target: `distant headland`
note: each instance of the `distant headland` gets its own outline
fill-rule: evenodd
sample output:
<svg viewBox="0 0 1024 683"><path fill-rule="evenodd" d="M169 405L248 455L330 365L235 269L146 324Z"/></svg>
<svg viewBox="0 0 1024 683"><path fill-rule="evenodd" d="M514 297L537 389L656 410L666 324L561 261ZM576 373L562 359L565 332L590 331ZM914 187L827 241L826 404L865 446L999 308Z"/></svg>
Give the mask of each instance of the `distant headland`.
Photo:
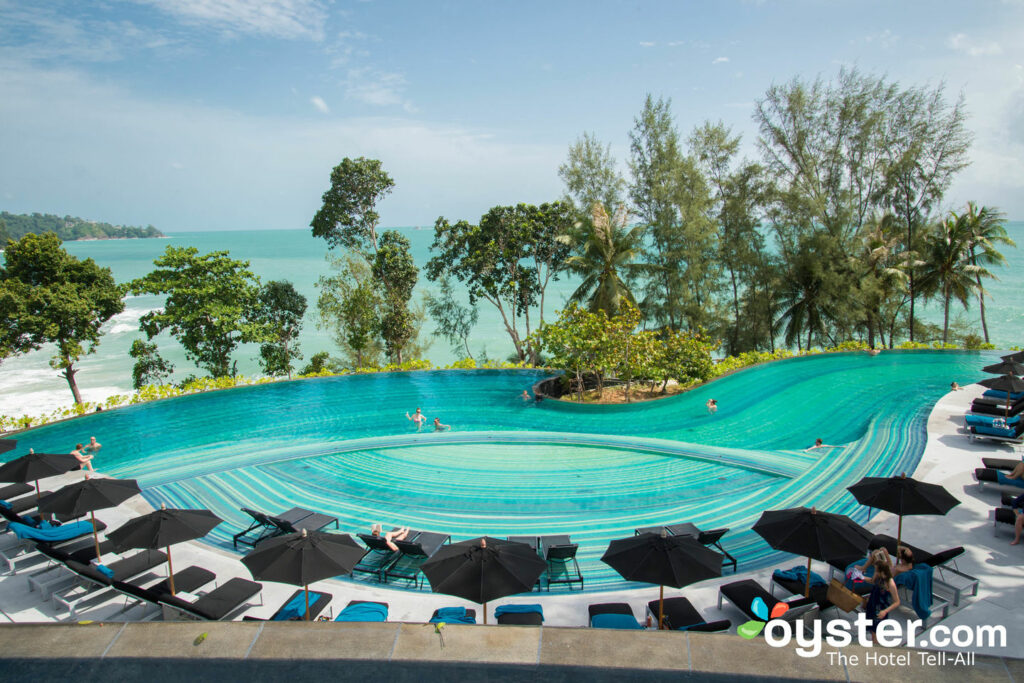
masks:
<svg viewBox="0 0 1024 683"><path fill-rule="evenodd" d="M40 234L53 231L62 241L118 239L159 238L166 236L150 224L145 227L116 225L69 216L60 217L56 215L35 213L29 214L13 214L5 211L0 213L0 248L9 239L17 240L29 233Z"/></svg>

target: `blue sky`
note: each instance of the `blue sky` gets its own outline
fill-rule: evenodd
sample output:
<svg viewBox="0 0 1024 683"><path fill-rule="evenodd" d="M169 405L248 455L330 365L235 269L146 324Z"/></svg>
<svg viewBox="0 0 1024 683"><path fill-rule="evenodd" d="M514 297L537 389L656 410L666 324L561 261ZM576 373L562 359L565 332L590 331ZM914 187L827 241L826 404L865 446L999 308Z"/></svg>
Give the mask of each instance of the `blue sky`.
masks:
<svg viewBox="0 0 1024 683"><path fill-rule="evenodd" d="M846 64L908 84L946 83L951 98L964 93L975 138L973 163L948 194L949 209L969 199L999 206L1013 218L1024 219L1024 1L929 2L907 1L534 2L281 0L101 0L86 3L0 0L0 209L77 215L115 223L155 225L165 230L305 228L318 206L332 167L345 155L379 157L398 185L380 208L383 225L431 224L438 215L476 220L490 205L553 200L563 192L557 171L569 144L586 130L608 143L624 168L628 152L628 133L647 93L671 98L679 129L685 134L705 119L722 120L743 135L746 154L756 157L753 104L774 81L833 76Z"/></svg>

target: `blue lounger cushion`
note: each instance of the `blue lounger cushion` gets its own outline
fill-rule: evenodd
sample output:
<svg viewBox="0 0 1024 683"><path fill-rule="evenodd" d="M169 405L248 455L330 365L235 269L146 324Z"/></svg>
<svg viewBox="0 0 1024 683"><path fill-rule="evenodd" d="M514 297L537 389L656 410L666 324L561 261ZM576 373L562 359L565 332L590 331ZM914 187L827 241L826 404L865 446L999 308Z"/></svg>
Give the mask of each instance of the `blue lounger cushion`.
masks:
<svg viewBox="0 0 1024 683"><path fill-rule="evenodd" d="M447 607L438 609L435 617L432 618L429 623L438 623L442 622L449 623L453 623L476 624L476 618L467 615L465 607Z"/></svg>
<svg viewBox="0 0 1024 683"><path fill-rule="evenodd" d="M996 475L999 483L1005 485L1009 485L1024 488L1024 479L1012 479L1008 478L1004 472L997 470Z"/></svg>
<svg viewBox="0 0 1024 683"><path fill-rule="evenodd" d="M287 621L304 619L306 614L306 597L305 592L302 592L285 605L274 615L272 620L277 621ZM311 608L323 595L317 592L309 591L309 604Z"/></svg>
<svg viewBox="0 0 1024 683"><path fill-rule="evenodd" d="M984 392L983 396L990 398L1003 399L1007 399L1007 395L1006 391L989 389ZM1010 394L1010 400L1013 401L1019 400L1024 397L1024 393L1018 392Z"/></svg>
<svg viewBox="0 0 1024 683"><path fill-rule="evenodd" d="M607 613L594 615L591 620L591 627L596 628L624 629L641 630L643 628L633 615Z"/></svg>
<svg viewBox="0 0 1024 683"><path fill-rule="evenodd" d="M114 571L105 565L101 564L93 565L95 569L108 578L112 580L114 577Z"/></svg>
<svg viewBox="0 0 1024 683"><path fill-rule="evenodd" d="M794 581L807 583L807 568L804 566L796 566L788 570L778 569L774 571L774 576L783 581ZM825 586L829 584L821 576L814 572L811 572L810 586Z"/></svg>
<svg viewBox="0 0 1024 683"><path fill-rule="evenodd" d="M386 606L378 603L357 603L346 607L335 619L336 622L383 622L387 620L388 610Z"/></svg>
<svg viewBox="0 0 1024 683"><path fill-rule="evenodd" d="M15 522L8 523L10 530L15 533L18 538L46 542L54 542L70 540L80 536L92 533L94 529L91 521L86 520L63 525L59 527L38 528Z"/></svg>
<svg viewBox="0 0 1024 683"><path fill-rule="evenodd" d="M543 610L541 604L509 604L507 605L501 605L496 608L494 612L495 619L503 614L524 614L535 613L540 614L543 618Z"/></svg>
<svg viewBox="0 0 1024 683"><path fill-rule="evenodd" d="M1009 417L983 414L970 413L965 416L965 420L968 425L977 426L993 426L993 421L1001 419L1008 425L1016 425L1021 419L1021 415L1014 415Z"/></svg>
<svg viewBox="0 0 1024 683"><path fill-rule="evenodd" d="M997 427L981 425L972 426L976 434L980 434L994 436L999 436L1009 438L1014 438L1020 435L1016 426L1002 427Z"/></svg>

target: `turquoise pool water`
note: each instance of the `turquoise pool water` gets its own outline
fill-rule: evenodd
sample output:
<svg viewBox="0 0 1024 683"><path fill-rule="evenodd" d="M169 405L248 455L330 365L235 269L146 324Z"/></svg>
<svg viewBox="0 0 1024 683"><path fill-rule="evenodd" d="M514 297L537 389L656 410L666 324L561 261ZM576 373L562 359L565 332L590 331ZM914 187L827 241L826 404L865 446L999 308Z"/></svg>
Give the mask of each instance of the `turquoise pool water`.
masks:
<svg viewBox="0 0 1024 683"><path fill-rule="evenodd" d="M864 520L867 513L844 489L861 478L913 471L924 448L926 415L954 380L966 385L984 377L980 369L997 354L961 352L835 354L793 359L741 371L686 394L652 403L618 407L522 402L520 393L545 375L537 371L450 371L364 375L273 384L186 397L97 414L23 433L16 456L30 446L39 451L65 451L94 434L105 445L95 463L105 474L138 479L145 497L155 506L208 507L227 521L207 538L214 544L229 548L231 535L248 524L240 505L276 512L298 505L338 516L343 531L366 531L374 521L451 534L453 541L488 533L493 536L569 533L580 546L579 560L589 589L622 588L622 579L598 560L610 540L630 534L639 526L690 521L703 528L731 527L723 543L746 570L782 560L749 529L763 510L809 504ZM451 432L416 431L404 414L418 408L454 427ZM817 436L838 448L803 451ZM719 412L709 416L703 405L711 396L719 401Z"/></svg>

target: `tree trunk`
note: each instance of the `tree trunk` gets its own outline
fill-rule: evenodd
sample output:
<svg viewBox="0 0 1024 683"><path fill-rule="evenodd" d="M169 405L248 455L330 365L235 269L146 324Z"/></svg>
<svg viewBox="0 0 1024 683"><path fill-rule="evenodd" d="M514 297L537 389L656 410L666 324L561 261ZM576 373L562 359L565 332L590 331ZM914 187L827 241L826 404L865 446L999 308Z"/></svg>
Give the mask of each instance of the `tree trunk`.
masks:
<svg viewBox="0 0 1024 683"><path fill-rule="evenodd" d="M75 405L82 403L80 392L75 377L78 371L74 369L69 359L65 358L66 366L61 374L65 377L73 394Z"/></svg>
<svg viewBox="0 0 1024 683"><path fill-rule="evenodd" d="M731 353L736 354L738 350L738 343L739 327L740 323L739 318L738 295L738 291L735 270L730 267L730 275L732 283L735 324L733 330L733 337L731 349Z"/></svg>
<svg viewBox="0 0 1024 683"><path fill-rule="evenodd" d="M283 343L287 374L288 380L292 380L292 371L291 360L289 354L288 344L287 340L284 340Z"/></svg>
<svg viewBox="0 0 1024 683"><path fill-rule="evenodd" d="M807 340L808 338L807 345L807 351L810 352L811 350L812 340L813 328L809 326Z"/></svg>
<svg viewBox="0 0 1024 683"><path fill-rule="evenodd" d="M470 359L475 360L471 353L470 348L468 344L468 335L467 337L463 337L463 341L467 356Z"/></svg>
<svg viewBox="0 0 1024 683"><path fill-rule="evenodd" d="M985 314L984 293L981 281L980 274L976 274L976 280L978 289L979 307L984 340L986 344L990 342ZM972 256L972 265L976 265L974 258Z"/></svg>
<svg viewBox="0 0 1024 683"><path fill-rule="evenodd" d="M948 291L944 291L944 316L943 339L943 347L947 343L949 322L949 310L951 295Z"/></svg>
<svg viewBox="0 0 1024 683"><path fill-rule="evenodd" d="M628 336L625 345L625 368L627 375L625 394L625 402L630 403L630 393L632 373L629 363L629 349Z"/></svg>

